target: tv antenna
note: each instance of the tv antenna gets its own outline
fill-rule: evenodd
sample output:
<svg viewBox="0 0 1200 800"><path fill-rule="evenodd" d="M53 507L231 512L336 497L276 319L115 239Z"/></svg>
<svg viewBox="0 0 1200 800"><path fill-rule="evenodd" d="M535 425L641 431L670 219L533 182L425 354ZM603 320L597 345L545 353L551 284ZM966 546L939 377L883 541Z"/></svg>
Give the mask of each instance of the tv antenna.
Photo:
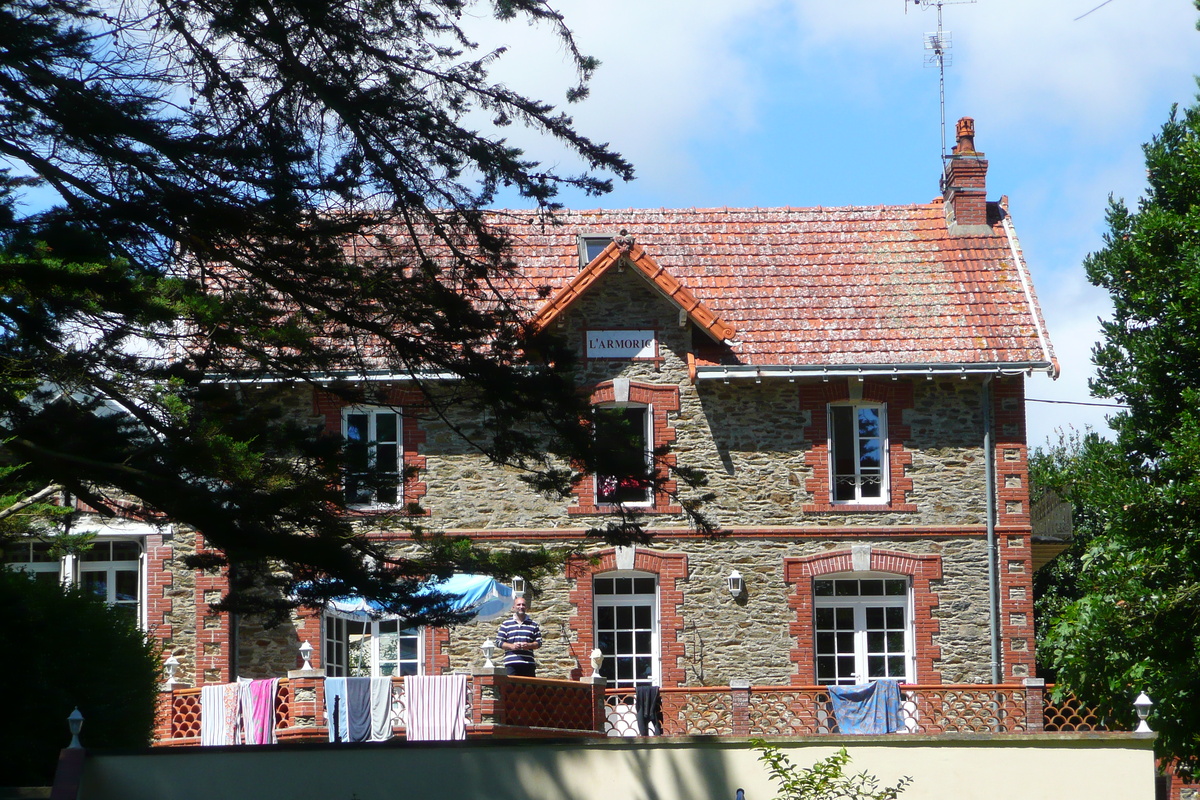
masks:
<svg viewBox="0 0 1200 800"><path fill-rule="evenodd" d="M944 5L974 4L977 0L905 0L905 11L907 12L909 2L924 9L936 8L937 16L937 31L924 33L924 48L927 52L924 59L924 67L937 67L939 74L939 98L941 145L941 155L944 163L946 156L945 84L945 67L953 65L953 56L949 51L952 47L952 32L943 29L942 11Z"/></svg>

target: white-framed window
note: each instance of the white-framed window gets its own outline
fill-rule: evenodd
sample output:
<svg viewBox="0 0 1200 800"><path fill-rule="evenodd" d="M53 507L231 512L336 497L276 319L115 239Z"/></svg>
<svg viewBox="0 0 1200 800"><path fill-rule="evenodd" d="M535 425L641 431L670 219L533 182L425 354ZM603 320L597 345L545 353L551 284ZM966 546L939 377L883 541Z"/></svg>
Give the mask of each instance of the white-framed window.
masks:
<svg viewBox="0 0 1200 800"><path fill-rule="evenodd" d="M346 466L345 489L347 503L351 505L397 505L401 498L402 464L402 428L400 412L393 408L349 407L342 411L342 431L345 443Z"/></svg>
<svg viewBox="0 0 1200 800"><path fill-rule="evenodd" d="M653 437L652 430L652 409L649 405L625 404L597 406L594 410L596 439L601 442L612 441L629 442L628 450L615 450L606 454L608 469L596 474L596 500L598 504L648 505L652 502L652 486L646 476L652 468Z"/></svg>
<svg viewBox="0 0 1200 800"><path fill-rule="evenodd" d="M51 544L42 541L30 540L28 541L15 541L5 545L4 562L7 568L29 573L37 582L60 583L63 579L62 559L51 554Z"/></svg>
<svg viewBox="0 0 1200 800"><path fill-rule="evenodd" d="M98 540L79 556L78 581L81 587L101 597L110 605L136 616L138 611L141 585L140 566L142 548L140 542L128 540Z"/></svg>
<svg viewBox="0 0 1200 800"><path fill-rule="evenodd" d="M595 646L605 655L599 672L616 688L633 688L640 685L661 685L659 619L657 577L651 574L632 572L616 572L593 577L593 587Z"/></svg>
<svg viewBox="0 0 1200 800"><path fill-rule="evenodd" d="M873 573L856 573L816 578L813 583L814 607L814 634L817 683L824 685L852 685L880 679L893 679L908 683L913 680L912 609L910 582L906 577Z"/></svg>
<svg viewBox="0 0 1200 800"><path fill-rule="evenodd" d="M326 675L332 677L385 677L423 674L423 638L421 629L404 627L398 619L367 620L326 612L324 620L323 662Z"/></svg>
<svg viewBox="0 0 1200 800"><path fill-rule="evenodd" d="M886 407L881 404L838 404L829 406L829 448L830 454L831 498L833 502L845 502L882 503L887 499L887 468Z"/></svg>
<svg viewBox="0 0 1200 800"><path fill-rule="evenodd" d="M144 592L144 575L143 562L144 540L140 537L118 538L99 536L79 555L51 556L51 544L39 541L19 542L8 548L5 557L6 566L33 574L37 580L75 584L101 598L108 604L129 614L140 624L144 623L141 602Z"/></svg>

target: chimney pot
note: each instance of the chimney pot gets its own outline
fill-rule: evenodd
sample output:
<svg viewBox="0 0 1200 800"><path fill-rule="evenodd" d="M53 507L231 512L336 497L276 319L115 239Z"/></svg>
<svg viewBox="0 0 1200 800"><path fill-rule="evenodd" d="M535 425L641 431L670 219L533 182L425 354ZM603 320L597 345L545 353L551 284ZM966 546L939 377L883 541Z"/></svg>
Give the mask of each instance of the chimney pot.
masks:
<svg viewBox="0 0 1200 800"><path fill-rule="evenodd" d="M972 155L976 153L974 144L975 128L974 119L969 117L964 117L957 121L956 130L956 139L957 143L953 152L960 155Z"/></svg>

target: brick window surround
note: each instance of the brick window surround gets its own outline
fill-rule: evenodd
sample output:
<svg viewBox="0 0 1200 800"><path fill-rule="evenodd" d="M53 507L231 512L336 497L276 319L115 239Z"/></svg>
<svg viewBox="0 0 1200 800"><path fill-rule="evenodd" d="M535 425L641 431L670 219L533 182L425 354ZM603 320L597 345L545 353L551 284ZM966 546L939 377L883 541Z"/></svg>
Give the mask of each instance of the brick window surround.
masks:
<svg viewBox="0 0 1200 800"><path fill-rule="evenodd" d="M871 548L869 571L910 577L912 588L913 639L915 681L922 683L940 683L942 674L933 666L940 657L940 647L934 643L939 630L939 623L933 616L933 610L938 604L938 596L931 591L931 582L942 578L942 556L931 554L916 554ZM852 550L844 549L811 556L784 558L785 580L789 587L788 602L794 616L788 628L796 645L791 654L796 670L792 677L793 685L808 686L816 684L813 596L812 578L821 576L855 571Z"/></svg>
<svg viewBox="0 0 1200 800"><path fill-rule="evenodd" d="M813 445L804 458L812 473L805 485L813 501L802 508L805 513L856 513L880 511L916 512L917 505L904 502L913 485L905 470L912 462L912 454L904 450L903 443L910 435L910 427L903 422L903 412L914 407L914 395L911 383L906 381L865 381L862 386L862 398L851 399L847 381L832 381L800 387L800 409L812 414L807 436ZM856 402L883 404L886 408L887 462L889 497L881 504L850 503L833 503L831 495L831 456L829 444L829 404Z"/></svg>
<svg viewBox="0 0 1200 800"><path fill-rule="evenodd" d="M420 477L426 464L425 457L419 454L419 448L425 441L425 434L419 425L418 414L405 412L417 411L426 407L428 403L417 389L390 386L379 388L374 397L351 404L333 393L317 389L313 396L314 413L324 418L325 434L342 437L342 410L349 406L378 407L391 407L400 412L401 431L400 435L402 467L405 471L399 507L406 510L410 504L419 503L426 493L428 487Z"/></svg>
<svg viewBox="0 0 1200 800"><path fill-rule="evenodd" d="M651 449L657 449L670 445L676 438L675 430L668 422L668 414L680 410L679 386L662 386L632 381L617 380L600 383L591 389L589 401L593 406L618 403L625 403L648 406L651 411ZM682 513L681 507L671 504L671 494L676 488L676 482L669 479L670 469L677 461L673 453L655 457L655 474L658 482L651 504L635 506L640 513ZM582 479L573 491L575 504L568 508L568 514L575 515L612 513L618 506L597 502L596 478L589 474Z"/></svg>
<svg viewBox="0 0 1200 800"><path fill-rule="evenodd" d="M684 656L683 629L683 586L688 568L686 554L666 553L637 548L632 559L632 570L658 575L658 600L660 675L663 688L683 685L685 678L682 662ZM570 643L570 652L579 669L586 669L590 674L589 657L595 641L594 625L595 611L592 582L593 576L619 570L616 549L608 549L572 559L567 564L566 575L573 583L568 595L574 611L568 622L575 639Z"/></svg>

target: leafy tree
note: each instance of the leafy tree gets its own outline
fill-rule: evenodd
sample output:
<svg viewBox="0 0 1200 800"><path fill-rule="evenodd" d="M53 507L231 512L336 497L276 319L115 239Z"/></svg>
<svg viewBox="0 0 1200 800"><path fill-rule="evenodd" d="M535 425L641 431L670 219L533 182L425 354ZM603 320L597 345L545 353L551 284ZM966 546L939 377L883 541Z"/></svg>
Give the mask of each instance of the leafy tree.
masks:
<svg viewBox="0 0 1200 800"><path fill-rule="evenodd" d="M486 456L521 469L538 490L565 493L598 456L562 345L526 327L527 311L513 300L514 278L505 234L482 209L506 186L549 212L564 185L597 195L633 172L618 154L578 133L568 115L489 80L488 69L504 51L478 52L463 19L481 10L546 26L579 72L567 100L582 99L596 61L580 53L562 18L542 0L247 0L139 0L115 4L89 0L15 0L0 6L0 154L14 169L0 176L0 423L18 486L57 486L103 512L118 498L137 498L147 513L191 524L222 552L196 565L237 567L226 609L269 610L281 619L291 601L314 605L352 589L419 623L454 619L437 595L413 596L420 579L462 568L510 575L547 565L547 552L489 552L418 530L427 552L404 560L360 535L342 512L340 443L281 422L273 396L281 384L319 381L351 403L365 398L352 376L386 370L409 375L444 374L458 379L435 387L419 381L434 417L461 403L489 425L470 441ZM499 135L511 124L528 127L577 156L585 170L569 175L544 167ZM625 516L597 531L618 544L646 538L639 520ZM16 210L49 193L55 206L32 215ZM681 473L682 482L699 486L703 477ZM267 582L279 592L249 591Z"/></svg>
<svg viewBox="0 0 1200 800"><path fill-rule="evenodd" d="M1065 607L1082 596L1080 576L1084 558L1096 538L1104 533L1109 487L1113 476L1126 471L1126 463L1116 443L1090 429L1080 432L1072 429L1068 432L1059 431L1058 440L1032 451L1029 461L1031 500L1037 503L1045 494L1052 493L1072 507L1073 535L1068 547L1034 574L1034 599L1039 661L1039 674L1052 680L1054 671L1046 657L1050 650L1044 641L1049 629Z"/></svg>
<svg viewBox="0 0 1200 800"><path fill-rule="evenodd" d="M759 760L765 764L769 773L780 789L774 800L833 800L839 798L846 800L895 800L911 782L911 777L904 776L893 786L881 786L878 778L866 772L846 776L845 768L851 759L845 748L809 767L797 767L780 749L755 738L751 743L760 753Z"/></svg>
<svg viewBox="0 0 1200 800"><path fill-rule="evenodd" d="M0 727L0 782L13 786L50 784L59 752L70 742L66 719L77 706L85 719L81 740L87 747L143 747L149 744L153 727L160 669L160 656L127 615L82 590L34 580L25 574L0 569L0 607L5 608L6 622L0 629L0 652L6 653L10 686L20 687L5 700L11 723Z"/></svg>
<svg viewBox="0 0 1200 800"><path fill-rule="evenodd" d="M1112 293L1114 317L1103 323L1103 338L1093 353L1098 370L1092 393L1129 406L1112 418L1123 463L1108 461L1102 470L1088 466L1096 485L1086 488L1101 535L1095 537L1080 560L1079 599L1064 606L1045 639L1060 680L1083 698L1125 714L1136 693L1144 689L1156 703L1151 719L1161 753L1195 765L1200 757L1200 544L1200 105L1174 112L1159 134L1145 146L1149 188L1134 212L1119 201L1110 202L1105 246L1084 262L1090 281Z"/></svg>

